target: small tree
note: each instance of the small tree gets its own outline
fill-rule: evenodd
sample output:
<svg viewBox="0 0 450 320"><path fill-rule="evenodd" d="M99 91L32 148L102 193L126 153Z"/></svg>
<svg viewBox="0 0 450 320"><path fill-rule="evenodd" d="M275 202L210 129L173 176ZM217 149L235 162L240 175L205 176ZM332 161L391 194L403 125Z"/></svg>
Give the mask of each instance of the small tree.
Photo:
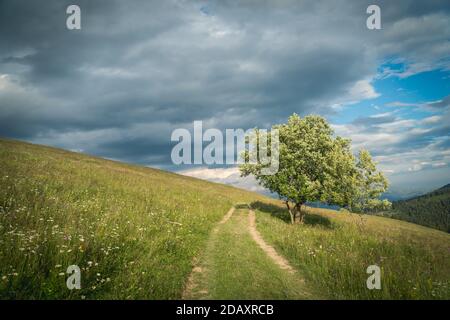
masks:
<svg viewBox="0 0 450 320"><path fill-rule="evenodd" d="M379 198L383 192L384 193L388 187L388 182L384 175L381 172L377 171L376 165L372 160L370 153L366 150L361 150L358 155L356 165L356 175L354 193L352 200L349 206L350 210L357 212L369 212L390 210L391 204L387 199L381 200Z"/></svg>
<svg viewBox="0 0 450 320"><path fill-rule="evenodd" d="M318 201L350 208L363 208L377 196L387 188L387 182L382 173L377 172L369 153L365 151L360 154L358 162L350 150L350 140L333 136L333 131L327 121L323 117L311 115L301 118L294 113L285 124L276 125L271 129L277 129L279 133L279 167L278 172L272 175L262 175L262 170L266 165L260 163L252 164L246 162L240 166L241 176L254 175L259 184L277 194L285 203L290 214L292 223L303 223L305 212L305 203ZM256 148L243 154L245 160L255 156L252 152L261 152ZM250 139L257 141L266 136L260 137L257 129Z"/></svg>

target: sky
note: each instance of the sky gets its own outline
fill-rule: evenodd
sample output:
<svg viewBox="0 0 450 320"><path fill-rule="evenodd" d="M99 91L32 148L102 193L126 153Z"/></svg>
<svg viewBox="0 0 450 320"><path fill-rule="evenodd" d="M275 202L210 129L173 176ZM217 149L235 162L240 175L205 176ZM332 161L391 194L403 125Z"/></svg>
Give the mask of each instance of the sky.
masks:
<svg viewBox="0 0 450 320"><path fill-rule="evenodd" d="M445 0L353 1L230 1L52 0L0 0L0 136L54 146L112 159L179 172L197 177L262 191L251 178L241 179L237 167L178 166L173 164L170 155L175 143L170 140L172 131L178 128L192 129L193 121L202 120L204 128L232 129L267 128L274 124L285 122L291 113L323 115L331 124L336 134L352 139L354 152L363 147L368 149L390 181L390 192L399 196L427 192L450 182L450 2ZM367 8L372 3L381 8L381 30L369 30L366 26ZM71 3L81 7L81 30L68 30L66 9Z"/></svg>

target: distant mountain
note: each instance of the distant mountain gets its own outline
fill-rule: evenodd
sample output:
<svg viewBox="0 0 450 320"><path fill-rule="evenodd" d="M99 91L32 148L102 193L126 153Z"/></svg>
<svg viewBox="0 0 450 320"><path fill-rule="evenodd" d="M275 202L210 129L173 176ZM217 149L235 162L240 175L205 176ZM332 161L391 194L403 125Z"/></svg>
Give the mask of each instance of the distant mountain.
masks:
<svg viewBox="0 0 450 320"><path fill-rule="evenodd" d="M435 191L436 192L449 192L450 190L450 183L446 185Z"/></svg>
<svg viewBox="0 0 450 320"><path fill-rule="evenodd" d="M442 230L450 233L450 183L440 188L420 196L413 197L409 199L405 200L394 201L391 214L393 218L404 220L418 224Z"/></svg>
<svg viewBox="0 0 450 320"><path fill-rule="evenodd" d="M379 198L383 199L387 199L392 202L396 201L405 200L409 200L409 199L423 195L429 192L433 191L433 189L429 189L417 187L413 187L409 188L405 187L401 187L403 188L390 189Z"/></svg>

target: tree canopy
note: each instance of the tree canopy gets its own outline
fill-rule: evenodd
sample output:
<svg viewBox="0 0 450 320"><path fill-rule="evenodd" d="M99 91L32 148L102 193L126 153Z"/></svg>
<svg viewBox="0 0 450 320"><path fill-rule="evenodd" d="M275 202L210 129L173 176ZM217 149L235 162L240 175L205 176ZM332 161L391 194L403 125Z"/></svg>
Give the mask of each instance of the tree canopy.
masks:
<svg viewBox="0 0 450 320"><path fill-rule="evenodd" d="M263 174L262 170L267 164L246 162L240 166L241 176L254 175L259 184L277 194L284 201L291 215L291 222L303 222L304 212L303 207L306 202L321 202L341 206L353 211L362 212L390 206L389 201L377 199L388 188L388 181L381 172L377 170L376 166L367 150L361 150L356 157L351 152L351 141L335 135L328 122L322 116L310 115L303 118L293 113L289 118L287 123L273 126L272 130L278 130L279 142L279 163L278 172L271 175ZM259 130L256 130L250 140L270 139L270 135L261 135ZM244 153L244 159L248 160L255 153L261 152L260 148L255 148ZM270 149L264 152L271 153Z"/></svg>

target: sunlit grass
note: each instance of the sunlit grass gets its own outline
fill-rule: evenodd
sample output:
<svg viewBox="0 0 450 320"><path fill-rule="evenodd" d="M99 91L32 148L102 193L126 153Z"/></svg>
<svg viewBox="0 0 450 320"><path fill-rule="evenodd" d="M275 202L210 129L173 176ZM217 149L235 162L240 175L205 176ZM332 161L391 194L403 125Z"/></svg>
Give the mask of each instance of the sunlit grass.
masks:
<svg viewBox="0 0 450 320"><path fill-rule="evenodd" d="M0 140L0 298L28 298L37 299L60 298L94 299L99 298L133 298L168 299L180 297L187 276L191 270L193 257L198 254L213 225L220 220L233 203L253 199L258 196L241 190L160 171L113 162L55 149L4 140ZM78 265L82 272L82 290L68 290L66 286L66 270L69 265Z"/></svg>
<svg viewBox="0 0 450 320"><path fill-rule="evenodd" d="M194 273L194 280L197 284L192 293L188 298L193 299L306 299L323 298L306 286L300 275L287 272L273 262L251 237L248 227L248 209L238 209L229 221L219 227L218 232L214 234L203 255L199 264L201 272Z"/></svg>
<svg viewBox="0 0 450 320"><path fill-rule="evenodd" d="M277 201L250 192L153 169L129 165L56 149L0 139L0 299L171 299L180 298L193 264L193 259L203 253L212 229L234 203L260 203L257 219L257 226L267 242L272 243L305 277L308 284L322 292L321 297L370 299L377 298L413 299L430 298L450 298L450 235L439 231L395 220L378 217L365 217L363 224L357 215L317 209L312 209L305 226L292 226L285 222L290 218L284 210L270 205ZM367 290L366 285L366 267L377 263L382 269L382 290ZM81 290L68 290L66 286L66 270L69 265L78 265L81 269ZM217 284L220 295L238 297L234 287L222 287ZM245 253L246 247L253 251L255 247L245 243L239 248L243 256L253 257L252 251ZM221 250L226 254L228 243L221 243ZM235 276L246 274L249 270L240 270ZM260 274L267 286L271 284L264 275ZM248 289L246 297L250 297L253 289ZM229 280L221 282L230 285Z"/></svg>
<svg viewBox="0 0 450 320"><path fill-rule="evenodd" d="M450 299L450 235L442 232L403 222L399 223L390 219L368 216L361 217L355 214L319 209L311 209L305 225L291 225L285 222L289 219L288 213L281 207L260 207L257 217L258 228L266 239L270 242L298 268L313 285L320 288L330 297L340 299ZM366 284L369 275L365 272L369 265L378 265L381 269L381 290L368 290Z"/></svg>

